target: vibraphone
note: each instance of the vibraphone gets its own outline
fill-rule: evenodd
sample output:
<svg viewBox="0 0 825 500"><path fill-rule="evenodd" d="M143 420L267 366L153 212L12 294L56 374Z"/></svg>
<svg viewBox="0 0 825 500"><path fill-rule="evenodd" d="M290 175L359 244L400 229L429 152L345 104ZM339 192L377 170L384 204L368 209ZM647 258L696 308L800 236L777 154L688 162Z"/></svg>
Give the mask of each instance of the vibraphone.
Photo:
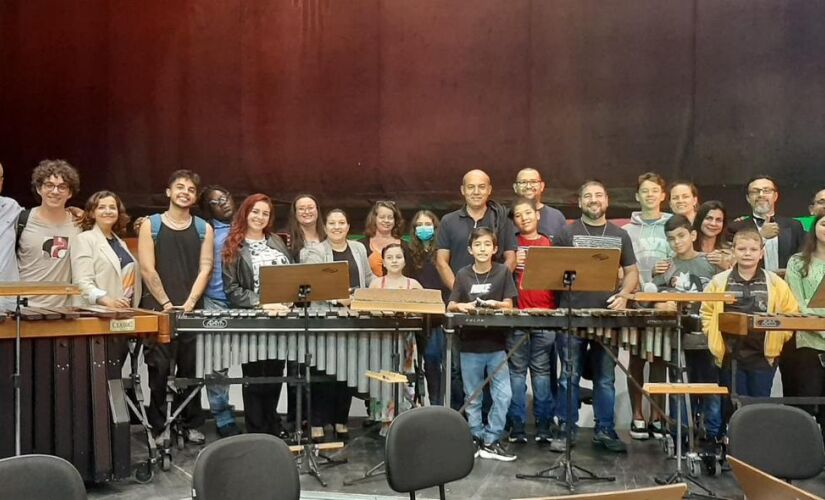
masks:
<svg viewBox="0 0 825 500"><path fill-rule="evenodd" d="M598 339L608 346L621 347L636 355L652 361L657 357L670 362L673 348L677 347L675 339L677 322L677 316L675 312L652 309L611 310L607 309L574 309L571 323L578 337L586 339ZM468 314L446 313L444 320L445 331L450 332L465 326L496 328L533 329L547 329L566 330L568 326L566 313L566 309L542 310L495 310L477 309Z"/></svg>
<svg viewBox="0 0 825 500"><path fill-rule="evenodd" d="M400 335L423 330L423 320L420 316L375 312L357 312L344 308L337 310L309 310L308 324L309 328L308 350L312 356L312 366L325 374L356 388L359 393L386 400L391 399L391 386L366 377L366 371L397 370L393 363L393 355L404 356L403 348L398 340ZM174 321L174 332L193 332L198 334L196 341L196 378L202 378L213 371L248 362L270 359L303 362L305 355L304 331L305 321L302 311L275 313L257 309L233 309L229 310L197 310L191 313L179 314Z"/></svg>
<svg viewBox="0 0 825 500"><path fill-rule="evenodd" d="M118 311L101 307L86 308L23 308L21 318L21 375L22 395L21 444L23 453L39 453L56 455L68 460L77 468L84 480L98 482L126 478L131 474L129 417L120 384L123 349L113 347L111 340L127 341L124 336L159 335L161 341L168 341L170 332L168 315L140 310ZM14 456L14 390L11 379L15 367L14 352L16 325L14 313L0 313L0 457Z"/></svg>

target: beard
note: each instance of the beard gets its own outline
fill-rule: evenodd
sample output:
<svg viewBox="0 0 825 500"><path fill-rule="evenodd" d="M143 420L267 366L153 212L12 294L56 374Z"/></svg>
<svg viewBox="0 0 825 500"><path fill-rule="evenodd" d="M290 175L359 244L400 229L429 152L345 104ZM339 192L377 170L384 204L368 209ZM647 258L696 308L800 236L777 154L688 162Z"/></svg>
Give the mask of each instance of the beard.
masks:
<svg viewBox="0 0 825 500"><path fill-rule="evenodd" d="M589 205L582 208L582 213L587 217L593 220L601 218L605 213L605 209L600 205Z"/></svg>

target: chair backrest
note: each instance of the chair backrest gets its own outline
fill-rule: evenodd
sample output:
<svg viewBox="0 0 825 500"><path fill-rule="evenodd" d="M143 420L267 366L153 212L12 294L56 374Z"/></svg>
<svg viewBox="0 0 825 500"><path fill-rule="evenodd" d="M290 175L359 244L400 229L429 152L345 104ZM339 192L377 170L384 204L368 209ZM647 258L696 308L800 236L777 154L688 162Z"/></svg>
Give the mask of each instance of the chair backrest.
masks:
<svg viewBox="0 0 825 500"><path fill-rule="evenodd" d="M798 408L776 404L754 404L741 407L731 417L728 434L730 443L728 453L764 472L783 479L804 479L814 477L820 473L825 465L825 452L821 431L812 416Z"/></svg>
<svg viewBox="0 0 825 500"><path fill-rule="evenodd" d="M0 497L6 500L85 500L87 496L83 480L80 474L72 464L64 459L55 456L34 454L0 459Z"/></svg>
<svg viewBox="0 0 825 500"><path fill-rule="evenodd" d="M196 460L193 475L193 497L202 500L223 500L245 498L277 500L298 500L300 496L300 484L298 472L293 454L282 440L270 435L253 433L228 437L215 442L203 449Z"/></svg>
<svg viewBox="0 0 825 500"><path fill-rule="evenodd" d="M460 414L452 409L440 406L419 407L402 413L392 422L386 438L385 461L388 483L393 490L399 492L409 492L440 485L466 477L473 469L475 449L468 424Z"/></svg>
<svg viewBox="0 0 825 500"><path fill-rule="evenodd" d="M727 455L727 459L735 476L745 495L748 500L822 500L821 498L805 491L757 469L737 459L731 455Z"/></svg>

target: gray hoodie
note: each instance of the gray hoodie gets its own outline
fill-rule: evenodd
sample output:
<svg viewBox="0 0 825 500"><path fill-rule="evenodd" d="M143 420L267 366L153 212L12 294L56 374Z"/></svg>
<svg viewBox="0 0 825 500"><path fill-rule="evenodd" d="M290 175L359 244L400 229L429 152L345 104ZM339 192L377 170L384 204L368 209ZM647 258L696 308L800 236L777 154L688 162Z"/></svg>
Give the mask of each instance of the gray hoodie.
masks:
<svg viewBox="0 0 825 500"><path fill-rule="evenodd" d="M637 260L640 273L640 280L642 284L652 281L652 271L658 261L671 258L673 253L668 244L664 229L665 222L673 215L666 213L662 213L659 219L654 221L642 220L640 211L631 213L631 222L622 227L629 234Z"/></svg>

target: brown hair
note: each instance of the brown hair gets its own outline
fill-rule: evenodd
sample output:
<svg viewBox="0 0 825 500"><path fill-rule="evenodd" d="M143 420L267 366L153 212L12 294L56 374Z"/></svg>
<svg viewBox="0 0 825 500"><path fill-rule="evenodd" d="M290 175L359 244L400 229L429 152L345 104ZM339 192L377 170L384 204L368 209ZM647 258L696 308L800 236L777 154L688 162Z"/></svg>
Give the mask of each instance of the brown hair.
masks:
<svg viewBox="0 0 825 500"><path fill-rule="evenodd" d="M418 271L423 267L425 262L430 261L432 262L437 248L435 241L436 235L440 224L440 220L432 211L426 210L420 210L411 218L410 233L410 242L408 246L409 252L411 258L407 265L411 270ZM428 245L424 245L420 239L416 236L415 225L418 219L423 216L430 218L433 223L434 233L433 238Z"/></svg>
<svg viewBox="0 0 825 500"><path fill-rule="evenodd" d="M745 227L737 231L734 235L732 240L735 247L735 245L737 240L742 239L748 239L760 242L760 246L764 245L763 244L763 240L761 235L756 228L749 227Z"/></svg>
<svg viewBox="0 0 825 500"><path fill-rule="evenodd" d="M642 183L648 181L652 182L660 186L664 193L666 189L666 183L663 177L657 173L651 172L646 172L638 177L637 182L637 193L641 187Z"/></svg>
<svg viewBox="0 0 825 500"><path fill-rule="evenodd" d="M112 197L115 201L118 212L118 218L112 228L113 233L120 235L125 234L130 218L126 212L125 206L120 198L116 193L106 190L102 190L91 195L88 199L85 206L83 215L80 221L80 227L85 231L92 229L96 222L94 214L101 200L108 197Z"/></svg>
<svg viewBox="0 0 825 500"><path fill-rule="evenodd" d="M803 278L807 277L811 267L811 262L813 254L816 249L817 245L816 228L817 224L825 215L820 215L815 217L814 221L806 235L800 254L802 265L800 270L800 274Z"/></svg>
<svg viewBox="0 0 825 500"><path fill-rule="evenodd" d="M287 226L290 237L290 250L296 259L300 251L305 246L304 233L297 219L297 212L296 205L299 200L305 198L310 199L315 203L317 215L315 226L316 232L322 242L326 236L324 223L321 216L321 207L316 197L311 194L300 194L293 199L288 216Z"/></svg>
<svg viewBox="0 0 825 500"><path fill-rule="evenodd" d="M47 160L40 161L37 167L33 170L31 183L34 193L39 200L40 196L38 190L51 176L57 176L62 178L65 183L69 186L70 193L73 195L79 193L80 185L79 174L77 170L66 161L61 159L55 160Z"/></svg>
<svg viewBox="0 0 825 500"><path fill-rule="evenodd" d="M373 237L377 232L377 210L382 207L393 211L394 223L391 233L392 237L398 239L402 238L404 227L404 222L403 217L400 211L397 207L395 201L377 201L368 214L365 223L364 236L368 239Z"/></svg>

